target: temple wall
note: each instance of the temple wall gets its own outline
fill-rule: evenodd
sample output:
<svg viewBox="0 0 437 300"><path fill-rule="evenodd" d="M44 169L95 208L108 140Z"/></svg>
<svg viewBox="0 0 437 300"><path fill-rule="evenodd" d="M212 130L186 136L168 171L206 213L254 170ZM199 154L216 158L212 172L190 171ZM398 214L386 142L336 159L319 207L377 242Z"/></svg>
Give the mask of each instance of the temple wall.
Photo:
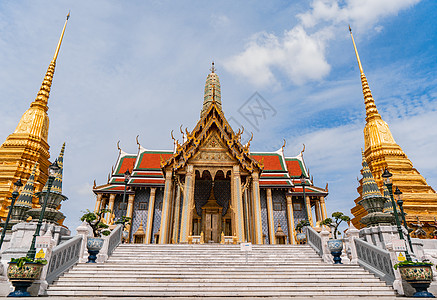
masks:
<svg viewBox="0 0 437 300"><path fill-rule="evenodd" d="M286 201L285 190L279 190L273 189L272 192L274 224L275 228L274 227L275 234L277 230L279 222L280 222L282 230L287 237L287 242L290 243L288 231L288 225L286 208L287 204ZM279 206L280 204L281 209L276 211L275 206Z"/></svg>
<svg viewBox="0 0 437 300"><path fill-rule="evenodd" d="M263 235L265 235L265 243L268 244L270 243L269 238L268 226L267 211L267 202L266 189L264 189L260 188L260 196L261 210L262 230Z"/></svg>
<svg viewBox="0 0 437 300"><path fill-rule="evenodd" d="M302 220L306 220L306 206L304 202L302 197L293 197L293 208L294 226L295 226ZM294 204L300 204L301 208L301 210L297 210L296 208L298 206Z"/></svg>
<svg viewBox="0 0 437 300"><path fill-rule="evenodd" d="M161 222L162 208L164 192L162 188L157 188L156 191L155 200L154 213L152 231L152 242L154 245L155 241L155 235L158 231L160 228Z"/></svg>
<svg viewBox="0 0 437 300"><path fill-rule="evenodd" d="M130 240L133 240L133 235L138 229L142 221L144 231L147 225L148 209L150 197L150 188L145 189L141 189L136 191L135 195L133 212L132 219L132 224L130 236ZM140 202L141 204L141 210L140 207Z"/></svg>

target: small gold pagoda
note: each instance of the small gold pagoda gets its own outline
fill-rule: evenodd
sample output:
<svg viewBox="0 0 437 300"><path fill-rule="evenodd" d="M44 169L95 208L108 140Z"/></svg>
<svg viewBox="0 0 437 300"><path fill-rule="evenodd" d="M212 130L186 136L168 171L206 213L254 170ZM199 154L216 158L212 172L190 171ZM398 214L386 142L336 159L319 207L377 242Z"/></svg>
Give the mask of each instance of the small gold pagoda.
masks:
<svg viewBox="0 0 437 300"><path fill-rule="evenodd" d="M39 166L35 173L35 190L39 192L44 185L48 177L49 157L49 146L47 141L49 124L48 109L48 101L57 59L69 16L68 14L54 55L43 80L41 87L35 99L31 104L29 109L23 115L14 132L8 136L6 140L0 147L0 218L6 217L11 200L9 199L13 190L13 183L20 178L25 182L31 175L33 166L38 162ZM37 198L33 197L33 203L37 203Z"/></svg>
<svg viewBox="0 0 437 300"><path fill-rule="evenodd" d="M366 124L364 128L364 142L365 146L364 155L366 160L378 186L383 193L383 179L381 176L386 167L393 175L393 186L399 188L403 193L404 207L407 223L419 221L435 223L434 219L437 215L437 195L433 188L428 185L422 175L414 168L412 163L394 139L387 124L381 117L377 109L365 75L362 66L354 40L352 32L349 28L360 72L366 112ZM356 206L350 210L354 216L352 220L355 227L360 228L364 226L360 221L367 213L362 206L357 203L362 199L360 195L355 201ZM363 182L360 180L360 185L357 189L361 196ZM433 228L430 225L427 231L431 232Z"/></svg>

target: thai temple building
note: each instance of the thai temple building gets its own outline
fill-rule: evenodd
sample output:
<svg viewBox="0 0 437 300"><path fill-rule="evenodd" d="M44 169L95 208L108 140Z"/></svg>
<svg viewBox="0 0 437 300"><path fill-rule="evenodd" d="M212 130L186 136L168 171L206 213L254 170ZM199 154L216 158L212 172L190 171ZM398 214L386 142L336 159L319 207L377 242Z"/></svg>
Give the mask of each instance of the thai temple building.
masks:
<svg viewBox="0 0 437 300"><path fill-rule="evenodd" d="M425 231L429 234L436 229L428 224L435 225L435 218L437 215L437 195L432 187L428 185L426 181L423 177L414 167L412 163L402 149L395 141L391 133L388 125L382 118L377 109L361 64L356 45L351 31L350 32L360 72L366 112L366 124L364 128L364 157L382 194L388 196L388 191L384 187L383 179L381 176L386 167L393 176L393 191L397 186L403 194L404 208L406 215L406 220L410 227L418 222L423 223ZM350 210L354 216L352 220L355 227L360 228L365 226L360 221L367 213L363 207L357 203L362 200L363 186L362 179L357 190L360 195L355 201L355 206Z"/></svg>
<svg viewBox="0 0 437 300"><path fill-rule="evenodd" d="M184 130L182 145L173 137L175 146L173 150L149 150L138 144L138 152L134 154L127 154L119 148L119 155L107 184L93 187L96 197L95 211L106 208L113 213L107 213L106 220L109 225L123 216L132 217L132 224L128 226L130 243L158 243L162 244L175 243L218 243L227 244L247 241L257 244L295 244L295 226L299 221L309 219L312 226L326 217L325 197L328 193L327 189L316 187L310 179L303 157L303 151L295 157L285 157L283 146L277 152L256 152L249 150L252 137L246 145L241 144L241 129L236 132L229 124L222 109L219 78L213 65L206 80L203 104L199 120L192 131ZM305 184L305 198L300 178L302 174L306 177ZM125 178L126 171L132 174Z"/></svg>
<svg viewBox="0 0 437 300"><path fill-rule="evenodd" d="M48 178L48 168L50 164L50 157L48 140L49 118L47 113L48 109L48 102L57 59L63 38L69 16L68 14L54 56L50 63L42 83L35 100L31 103L30 107L22 116L14 132L8 136L6 140L0 147L0 218L5 218L8 212L8 208L11 202L10 198L13 190L13 183L20 179L25 183L32 176L31 180L34 180L35 190L37 192L41 191ZM32 199L33 206L37 205L39 199L33 194ZM37 167L33 172L32 170L37 163Z"/></svg>

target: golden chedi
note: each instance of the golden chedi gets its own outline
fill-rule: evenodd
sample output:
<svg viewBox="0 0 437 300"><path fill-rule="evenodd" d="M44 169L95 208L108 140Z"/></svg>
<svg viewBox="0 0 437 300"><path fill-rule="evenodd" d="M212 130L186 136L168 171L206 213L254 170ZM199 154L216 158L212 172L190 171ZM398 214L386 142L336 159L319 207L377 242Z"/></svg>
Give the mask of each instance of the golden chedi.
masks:
<svg viewBox="0 0 437 300"><path fill-rule="evenodd" d="M25 182L31 175L33 167L37 162L39 166L34 175L35 185L35 191L41 190L48 178L49 157L48 132L49 125L48 108L48 101L57 59L69 16L68 14L53 58L49 66L35 100L31 103L30 107L22 116L14 132L8 136L6 140L0 147L0 218L6 217L11 200L10 199L13 188L13 183L20 178ZM33 204L36 204L37 199L33 198Z"/></svg>
<svg viewBox="0 0 437 300"><path fill-rule="evenodd" d="M437 195L433 189L426 182L422 175L414 168L412 163L394 139L387 124L381 117L377 109L366 78L361 63L351 30L350 32L360 72L366 112L366 124L364 130L364 155L370 169L380 190L384 194L382 173L386 167L393 175L393 186L399 188L403 193L404 207L407 223L410 224L419 220L428 224L424 229L428 232L427 237L430 237L433 227L429 226L435 222L434 218L437 214ZM354 216L352 220L355 227L360 228L364 226L360 221L367 213L363 207L357 203L363 198L359 196L355 201L356 206L350 210ZM361 195L363 190L362 183L360 180L360 185L357 189L359 194Z"/></svg>

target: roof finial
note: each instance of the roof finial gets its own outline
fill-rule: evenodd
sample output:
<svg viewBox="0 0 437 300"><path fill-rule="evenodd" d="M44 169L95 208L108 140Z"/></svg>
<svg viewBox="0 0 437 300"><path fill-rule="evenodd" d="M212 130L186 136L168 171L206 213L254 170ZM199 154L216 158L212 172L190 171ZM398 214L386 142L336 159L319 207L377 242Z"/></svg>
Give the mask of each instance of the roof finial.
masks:
<svg viewBox="0 0 437 300"><path fill-rule="evenodd" d="M363 73L363 70L361 62L359 56L355 42L353 36L352 31L350 26L349 24L349 29L352 40L354 47L355 52L358 63L359 69L360 69L360 73Z"/></svg>
<svg viewBox="0 0 437 300"><path fill-rule="evenodd" d="M216 68L215 67L214 61L212 61L212 65L210 69L211 72L214 73L215 73Z"/></svg>
<svg viewBox="0 0 437 300"><path fill-rule="evenodd" d="M349 28L357 60L360 71L364 100L366 112L366 121L368 121L372 118L381 118L376 107L371 91L369 87L367 79L363 71L360 59L358 53L357 49L352 33L350 26L349 27Z"/></svg>
<svg viewBox="0 0 437 300"><path fill-rule="evenodd" d="M55 69L56 64L56 60L59 52L62 41L66 27L70 14L68 14L58 44L53 58L48 68L46 73L39 91L38 90L37 96L34 102L32 102L31 107L40 107L46 111L48 110L48 106L47 106Z"/></svg>
<svg viewBox="0 0 437 300"><path fill-rule="evenodd" d="M53 61L56 61L61 45L63 38L67 23L70 17L70 10L67 15L61 35L53 58Z"/></svg>

